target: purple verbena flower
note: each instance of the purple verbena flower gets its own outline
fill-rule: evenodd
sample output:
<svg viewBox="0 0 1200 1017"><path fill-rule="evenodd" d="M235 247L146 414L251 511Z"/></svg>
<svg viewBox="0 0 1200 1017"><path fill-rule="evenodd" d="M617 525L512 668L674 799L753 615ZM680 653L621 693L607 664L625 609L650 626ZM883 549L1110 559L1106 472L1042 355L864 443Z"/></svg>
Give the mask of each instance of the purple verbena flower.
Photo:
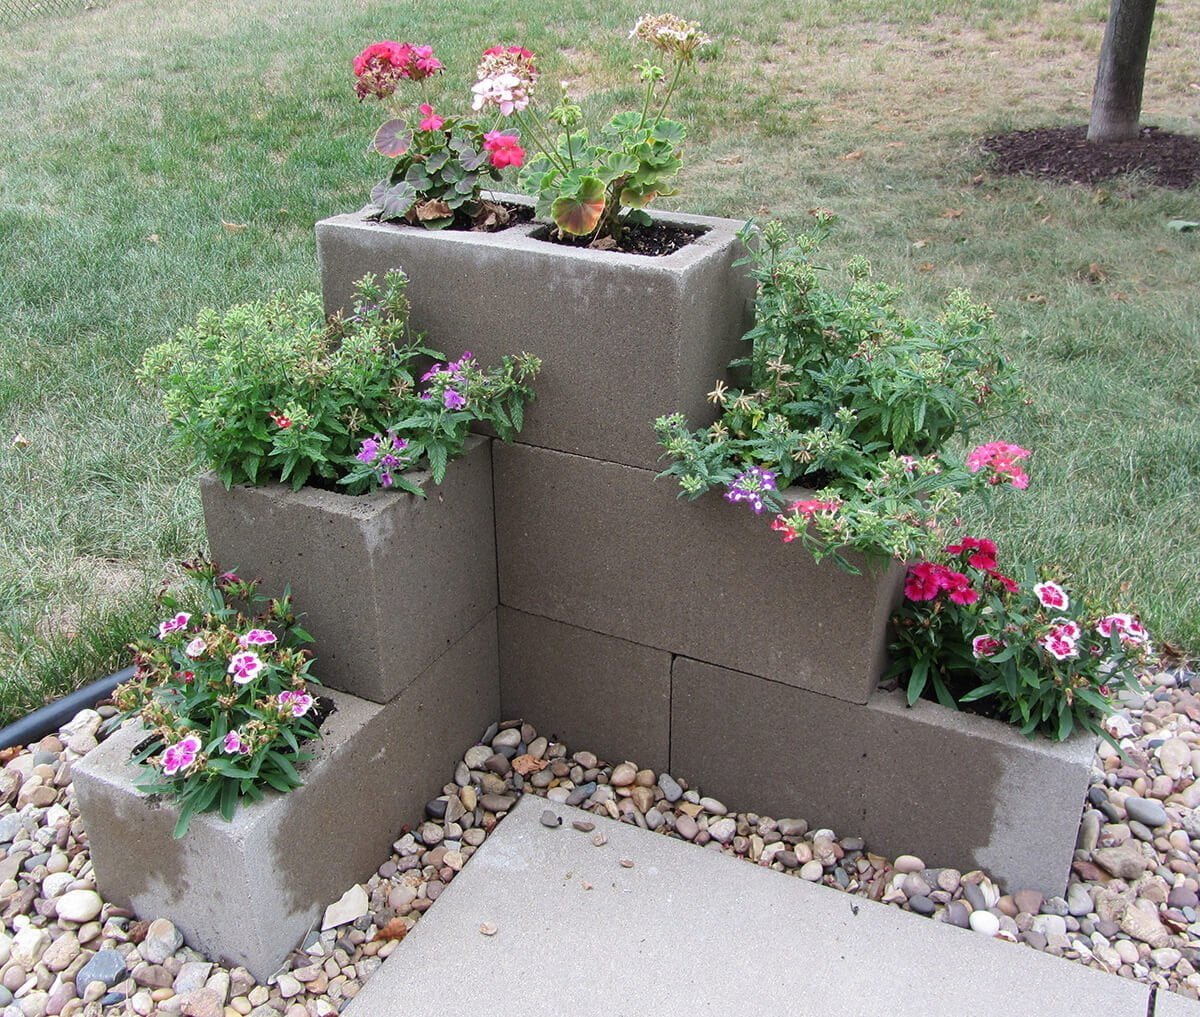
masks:
<svg viewBox="0 0 1200 1017"><path fill-rule="evenodd" d="M726 499L732 503L747 502L756 514L761 513L765 506L763 495L768 492L776 490L774 473L759 467L752 467L735 477L727 486Z"/></svg>

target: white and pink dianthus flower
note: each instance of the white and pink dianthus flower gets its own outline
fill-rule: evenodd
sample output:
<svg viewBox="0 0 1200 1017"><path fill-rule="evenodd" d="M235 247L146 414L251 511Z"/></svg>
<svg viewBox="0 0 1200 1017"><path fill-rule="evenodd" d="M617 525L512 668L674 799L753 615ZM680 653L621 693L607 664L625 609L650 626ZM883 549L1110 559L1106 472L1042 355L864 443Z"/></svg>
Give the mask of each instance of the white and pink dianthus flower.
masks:
<svg viewBox="0 0 1200 1017"><path fill-rule="evenodd" d="M161 623L159 627L158 634L160 640L173 633L182 631L186 628L191 617L189 613L180 612L171 619Z"/></svg>
<svg viewBox="0 0 1200 1017"><path fill-rule="evenodd" d="M165 775L170 776L186 771L194 764L202 746L200 738L194 734L186 736L178 742L166 748L162 757L162 767Z"/></svg>
<svg viewBox="0 0 1200 1017"><path fill-rule="evenodd" d="M1034 592L1043 606L1055 610L1066 610L1070 603L1068 595L1062 587L1055 583L1047 581L1034 585Z"/></svg>
<svg viewBox="0 0 1200 1017"><path fill-rule="evenodd" d="M235 683L241 685L247 684L260 674L267 665L253 652L248 651L234 654L227 669Z"/></svg>
<svg viewBox="0 0 1200 1017"><path fill-rule="evenodd" d="M292 716L296 718L303 717L312 707L315 701L313 697L304 690L286 691L279 693L277 698L282 712L290 712Z"/></svg>

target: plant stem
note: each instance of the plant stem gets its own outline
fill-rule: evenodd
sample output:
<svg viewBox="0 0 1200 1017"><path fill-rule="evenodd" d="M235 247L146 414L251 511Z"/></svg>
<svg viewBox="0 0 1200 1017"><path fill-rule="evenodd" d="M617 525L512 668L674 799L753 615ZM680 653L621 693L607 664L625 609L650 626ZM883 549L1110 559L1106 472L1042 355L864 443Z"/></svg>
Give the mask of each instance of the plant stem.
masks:
<svg viewBox="0 0 1200 1017"><path fill-rule="evenodd" d="M655 117L654 126L656 126L664 113L667 105L680 79L684 64L683 59L677 59L676 63L675 72L667 91Z"/></svg>

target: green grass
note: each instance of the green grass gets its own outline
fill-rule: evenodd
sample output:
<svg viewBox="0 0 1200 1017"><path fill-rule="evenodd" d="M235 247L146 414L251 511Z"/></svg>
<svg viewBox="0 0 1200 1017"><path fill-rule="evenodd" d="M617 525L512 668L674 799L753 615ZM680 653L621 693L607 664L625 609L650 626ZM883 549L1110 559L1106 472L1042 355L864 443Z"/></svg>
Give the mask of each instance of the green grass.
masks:
<svg viewBox="0 0 1200 1017"><path fill-rule="evenodd" d="M448 106L464 96L479 50L495 42L521 42L540 54L547 83L568 78L588 109L604 110L629 89L635 53L625 35L642 8L562 3L548 25L543 5L479 2L447 19L444 5L425 0L401 7L367 1L335 15L311 0L246 0L181 8L168 23L148 0L116 0L109 6L0 33L0 111L7 149L0 167L0 720L126 662L120 648L153 619L152 591L178 560L204 549L193 465L171 449L158 405L131 380L142 353L208 305L222 306L276 289L316 288L313 222L360 205L383 166L363 151L382 110L354 102L348 64L362 46L381 37L432 42L451 71L432 90ZM1013 558L1063 565L1093 595L1139 607L1159 638L1200 650L1200 290L1200 237L1165 230L1168 218L1195 218L1199 195L1166 192L1132 179L1088 190L990 176L973 140L990 132L1085 121L1106 3L915 0L719 4L706 0L680 8L721 41L681 93L675 109L692 127L681 193L670 205L739 218L773 216L798 224L818 205L842 217L828 257L866 253L880 276L903 286L913 310L930 312L949 288L965 284L996 308L999 328L1033 398L1027 413L994 434L1036 449L1027 493L1000 499L971 518ZM1147 84L1144 121L1194 133L1199 0L1181 0L1158 11Z"/></svg>

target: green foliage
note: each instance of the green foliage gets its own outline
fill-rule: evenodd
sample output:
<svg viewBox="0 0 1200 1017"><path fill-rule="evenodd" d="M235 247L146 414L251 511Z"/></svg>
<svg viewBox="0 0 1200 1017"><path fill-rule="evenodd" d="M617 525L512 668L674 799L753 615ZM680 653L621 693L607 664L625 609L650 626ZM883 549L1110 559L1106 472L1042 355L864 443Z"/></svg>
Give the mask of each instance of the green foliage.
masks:
<svg viewBox="0 0 1200 1017"><path fill-rule="evenodd" d="M405 276L393 270L380 288L370 275L358 283L353 314L326 322L319 295L309 293L240 305L223 313L202 311L194 328L183 328L175 340L147 350L139 376L143 382L161 384L165 408L182 445L194 448L225 484L282 481L297 489L306 484L344 485L352 495L375 488L393 471L364 471L359 457L364 440L392 430L413 443L406 465L416 467L427 457L439 483L449 460L461 452L470 421L498 422L502 436L511 441L514 405L534 396L525 382L535 375L541 363L525 354L487 375L471 363L470 387L452 420L444 397L448 384L418 392L417 372L421 365L444 356L409 333ZM421 494L417 486L405 481L397 486ZM432 371L420 380L439 380Z"/></svg>
<svg viewBox="0 0 1200 1017"><path fill-rule="evenodd" d="M895 637L888 676L902 679L910 705L924 695L952 708L969 703L1019 728L1025 734L1064 740L1078 728L1111 739L1099 724L1120 690L1137 687L1136 671L1154 660L1146 631L1136 615L1105 613L1056 582L1041 582L1030 565L1021 583L998 572L995 543L968 537L937 556L910 567L903 605L893 619Z"/></svg>
<svg viewBox="0 0 1200 1017"><path fill-rule="evenodd" d="M203 587L207 602L200 618L183 610L177 596L165 592L159 602L167 617L160 625L158 638L134 643L135 676L116 690L113 698L120 712L114 724L136 715L151 732L133 757L143 767L139 790L173 796L181 808L174 835L182 838L195 814L217 810L229 821L243 797L257 802L267 788L286 793L303 783L295 765L312 757L301 745L321 736L312 710L316 702L309 689L320 682L309 672L312 654L304 646L312 640L300 626L287 593L271 601L257 593L257 581L245 581L230 573L219 574L214 565L198 562L187 566L195 581Z"/></svg>
<svg viewBox="0 0 1200 1017"><path fill-rule="evenodd" d="M481 218L495 213L496 205L479 197L484 180L499 180L500 172L488 162L483 129L478 124L455 117L447 117L439 130L409 130L406 121L395 119L382 124L374 140L374 150L397 159L388 177L371 191L372 202L380 208L378 218L385 221L403 221L433 229L445 228L460 220L465 224L478 222Z"/></svg>
<svg viewBox="0 0 1200 1017"><path fill-rule="evenodd" d="M819 560L829 554L848 569L841 547L883 557L911 558L939 544L940 522L956 514L961 496L1013 478L968 469L950 445L1017 400L1018 387L987 328L992 313L961 291L953 292L935 320L910 319L898 309L899 291L873 281L866 260L856 257L847 264L848 286L835 290L813 259L832 222L821 216L816 229L793 238L778 222L743 232L757 284L755 326L745 335L751 353L729 365L747 386L733 389L719 381L708 398L722 410L719 421L706 430L691 432L679 414L656 421L659 441L673 461L661 475L678 476L683 495L694 498L718 484L730 488L729 500L738 501L746 483L764 484L756 511L766 507L781 513L772 524L789 541L799 538ZM778 490L796 485L815 489L815 498L795 499L785 514Z"/></svg>
<svg viewBox="0 0 1200 1017"><path fill-rule="evenodd" d="M664 69L648 61L638 67L644 90L641 111L621 111L596 130L586 126L581 108L571 100L564 85L558 102L547 116L564 131L551 143L551 133L532 107L512 115L522 127L522 140L529 140L540 152L522 168L519 182L537 196L536 217L553 221L563 235L619 240L624 222L648 222L644 210L656 197L674 195L673 183L682 166L680 151L687 132L683 125L663 116L684 69L694 63L697 51L711 41L694 24L666 15L642 17L632 33L672 57L674 68L660 97L659 86L668 76Z"/></svg>
<svg viewBox="0 0 1200 1017"><path fill-rule="evenodd" d="M426 386L418 398L409 400L407 415L391 424L384 434L377 433L364 441L350 473L339 482L354 491L373 486L394 487L424 497L425 491L402 471L418 463L427 462L434 483L441 484L449 462L463 453L472 423L488 423L500 439L510 443L523 426L525 403L535 396L528 384L540 370L540 359L528 354L502 358L500 367L482 370L468 351L456 362L434 364L420 379Z"/></svg>

